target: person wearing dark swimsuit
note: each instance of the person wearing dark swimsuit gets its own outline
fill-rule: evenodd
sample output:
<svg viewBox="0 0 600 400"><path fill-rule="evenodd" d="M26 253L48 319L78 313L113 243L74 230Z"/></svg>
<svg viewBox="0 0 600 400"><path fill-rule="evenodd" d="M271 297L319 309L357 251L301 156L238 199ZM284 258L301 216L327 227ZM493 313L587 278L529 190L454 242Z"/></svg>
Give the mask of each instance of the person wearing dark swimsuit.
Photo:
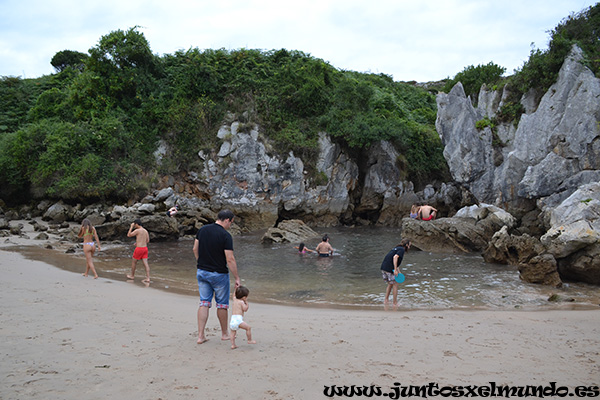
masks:
<svg viewBox="0 0 600 400"><path fill-rule="evenodd" d="M333 249L331 245L329 243L329 238L326 234L322 239L322 242L317 245L316 250L320 258L321 257L328 257L333 254Z"/></svg>

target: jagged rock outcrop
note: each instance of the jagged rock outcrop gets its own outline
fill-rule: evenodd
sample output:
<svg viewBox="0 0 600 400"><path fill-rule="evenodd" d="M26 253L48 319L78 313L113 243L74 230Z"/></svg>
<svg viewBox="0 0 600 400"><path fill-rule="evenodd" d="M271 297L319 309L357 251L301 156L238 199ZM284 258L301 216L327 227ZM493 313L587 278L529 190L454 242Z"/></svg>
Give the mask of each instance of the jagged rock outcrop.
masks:
<svg viewBox="0 0 600 400"><path fill-rule="evenodd" d="M482 254L485 261L492 263L508 264L518 266L521 278L526 281L532 283L538 283L558 287L562 286L562 281L558 272L556 259L549 253L540 240L527 234L519 235L511 235L508 231L508 226L504 226L497 232L492 237L487 247Z"/></svg>
<svg viewBox="0 0 600 400"><path fill-rule="evenodd" d="M300 218L310 224L321 226L339 225L341 221L348 223L378 223L384 225L399 225L402 217L406 215L412 203L419 200L411 183L404 180L402 173L396 165L399 154L389 142L381 141L364 150L361 157L351 157L325 133L321 133L319 139L319 157L316 164L317 176L309 176L301 159L290 153L284 158L280 158L265 139L260 136L258 126L243 125L243 131L239 122L222 125L217 136L224 142L215 155L199 154L203 162L203 171L190 172L190 176L195 176L197 187L204 185L205 196L213 209L230 208L239 218L244 229L253 230L274 226L278 220ZM440 196L434 189L431 198L447 200L445 204L452 204L453 200L442 199L447 195L456 195L459 189L449 190L450 184L444 186L444 192Z"/></svg>
<svg viewBox="0 0 600 400"><path fill-rule="evenodd" d="M541 241L558 262L558 269L561 275L568 279L584 281L589 283L600 284L600 258L598 257L600 248L600 183L596 182L581 187L554 209L548 211L551 227L546 234L541 237Z"/></svg>
<svg viewBox="0 0 600 400"><path fill-rule="evenodd" d="M453 218L442 218L430 221L423 221L410 218L405 218L402 222L402 236L411 239L414 246L422 250L438 252L454 252L461 253L482 252L487 246L491 237L504 226L513 227L515 223L514 217L497 207L489 205L477 205L460 209Z"/></svg>
<svg viewBox="0 0 600 400"><path fill-rule="evenodd" d="M319 236L319 234L309 227L301 220L283 220L275 227L271 227L266 231L261 240L264 243L295 243L297 244L308 239L314 238Z"/></svg>
<svg viewBox="0 0 600 400"><path fill-rule="evenodd" d="M444 153L453 177L458 182L467 186L479 201L502 206L520 211L531 206L532 201L540 200L543 206L555 206L572 193L582 184L598 181L600 177L600 104L597 100L600 96L600 82L588 68L582 65L583 53L575 46L560 71L557 82L543 95L535 108L537 93L529 92L521 101L527 112L522 115L517 128L510 124L499 125L497 132L493 132L489 126L479 131L474 125L485 117L494 118L508 93L489 92L483 87L477 108L473 107L471 99L466 97L461 84L457 84L448 94L439 94L437 98L438 108L436 127L445 147Z"/></svg>
<svg viewBox="0 0 600 400"><path fill-rule="evenodd" d="M568 211L557 214L553 210L574 210L576 202L568 198L580 188L600 180L600 81L582 62L584 53L575 45L561 69L556 83L545 93L531 91L520 99L525 111L516 127L513 123L501 124L492 131L491 126L478 130L475 124L486 117L493 119L509 96L508 89L500 93L481 88L477 107L473 107L471 99L466 97L462 87L459 83L447 94L438 94L438 113L436 127L445 147L444 154L454 179L473 193L478 201L497 205L518 216L521 222L520 231L542 235L543 250L536 254L527 252L527 263L517 262L519 266L535 264L543 269L536 272L538 276L547 274L543 281L550 284L556 284L556 272L547 272L554 268L564 278L596 283L600 280L597 267L592 254L596 254L600 227L596 226L595 207L589 207L587 213L576 213L578 220L572 220L574 214ZM587 189L589 199L595 199L600 188L594 185ZM538 282L539 278L527 278L522 270L522 278ZM509 262L515 262L514 257L507 257Z"/></svg>

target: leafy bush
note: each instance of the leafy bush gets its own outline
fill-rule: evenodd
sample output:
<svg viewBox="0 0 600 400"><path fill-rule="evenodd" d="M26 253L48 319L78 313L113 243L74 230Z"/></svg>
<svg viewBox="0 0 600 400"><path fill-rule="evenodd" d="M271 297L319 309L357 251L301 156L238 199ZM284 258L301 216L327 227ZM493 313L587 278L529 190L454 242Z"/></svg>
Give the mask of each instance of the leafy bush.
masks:
<svg viewBox="0 0 600 400"><path fill-rule="evenodd" d="M544 51L537 49L532 49L529 58L524 64L511 78L509 84L521 94L526 93L531 87L546 91L557 79L559 71L563 64L573 45L576 44L583 49L586 56L586 63L596 75L600 77L600 38L598 34L600 30L600 2L576 14L571 15L559 23L556 28L551 31L550 35L549 48Z"/></svg>
<svg viewBox="0 0 600 400"><path fill-rule="evenodd" d="M491 62L486 65L470 66L466 67L463 71L458 73L454 78L447 81L443 89L444 92L449 92L456 83L461 82L467 96L471 96L471 99L476 103L480 89L483 84L490 86L496 85L502 80L502 76L507 69Z"/></svg>
<svg viewBox="0 0 600 400"><path fill-rule="evenodd" d="M483 119L476 122L475 126L477 130L482 130L488 127L492 128L493 126L493 124L489 117L485 116Z"/></svg>
<svg viewBox="0 0 600 400"><path fill-rule="evenodd" d="M28 126L5 140L2 147L10 150L5 160L15 166L15 170L27 180L34 194L55 198L72 199L96 199L104 197L118 197L134 191L138 188L137 176L142 170L127 160L127 154L135 139L129 137L129 142L125 142L126 134L122 135L123 126L117 121L104 120L98 123L84 123L74 124L67 122L54 122L46 120ZM15 183L23 185L23 181ZM7 151L2 153L6 157Z"/></svg>
<svg viewBox="0 0 600 400"><path fill-rule="evenodd" d="M1 194L12 198L19 192L82 201L110 197L128 198L149 185L156 173L172 173L188 169L198 161L198 150L215 151L220 143L215 134L223 120L238 120L249 126L260 125L262 134L275 144L274 149L284 155L291 151L304 160L316 181L322 182L315 170L319 132L326 131L343 146L362 151L378 140L391 140L400 150L408 178L425 180L441 175L446 168L440 140L434 129L436 106L434 95L423 89L395 81L389 76L338 70L322 60L298 51L280 50L189 50L159 57L153 54L144 36L134 28L125 31L118 30L104 36L89 51L89 57L65 50L56 54L53 63L60 73L35 80L7 78L0 82L0 98L8 100L0 107L0 163L4 168L0 172ZM169 150L158 166L152 155L160 140L167 142Z"/></svg>
<svg viewBox="0 0 600 400"><path fill-rule="evenodd" d="M51 64L58 72L62 72L68 68L73 68L79 70L83 70L85 65L85 61L88 57L88 55L83 53L78 52L69 50L64 50L55 54L51 60Z"/></svg>

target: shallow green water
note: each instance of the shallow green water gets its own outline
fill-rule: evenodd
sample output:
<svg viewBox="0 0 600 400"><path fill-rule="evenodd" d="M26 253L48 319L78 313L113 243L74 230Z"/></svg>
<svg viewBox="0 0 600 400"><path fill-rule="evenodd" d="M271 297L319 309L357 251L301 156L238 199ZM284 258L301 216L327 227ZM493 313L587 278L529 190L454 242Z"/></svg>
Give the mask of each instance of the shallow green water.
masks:
<svg viewBox="0 0 600 400"><path fill-rule="evenodd" d="M251 301L295 305L307 305L325 307L381 307L386 286L381 277L380 264L386 253L400 241L399 230L382 228L326 228L318 231L330 235L330 242L336 251L332 258L320 258L310 253L301 255L292 247L299 244L261 244L261 232L234 236L234 250L243 284L251 289ZM578 304L598 306L600 288L581 284L566 284L562 290L521 282L516 267L485 263L480 256L470 255L438 254L411 250L406 254L400 269L406 276L406 281L400 285L399 297L400 309L441 309L450 308L533 309L554 308L568 304L548 303L547 298L554 293L577 300L569 305ZM189 238L172 243L150 243L151 287L193 295L197 295L196 270L192 250L193 240ZM130 269L134 243L121 244L106 244L96 257L96 264L100 276L123 280ZM84 271L83 254L71 255L72 262L62 264L62 268ZM136 276L138 285L144 275L143 266L139 261ZM313 250L321 239L317 238L305 242Z"/></svg>

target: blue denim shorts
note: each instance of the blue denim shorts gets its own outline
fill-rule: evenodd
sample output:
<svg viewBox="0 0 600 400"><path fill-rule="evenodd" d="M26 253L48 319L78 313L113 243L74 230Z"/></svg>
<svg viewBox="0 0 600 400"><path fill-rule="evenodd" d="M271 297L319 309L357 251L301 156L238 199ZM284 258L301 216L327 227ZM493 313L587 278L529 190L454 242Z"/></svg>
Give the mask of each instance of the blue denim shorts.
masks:
<svg viewBox="0 0 600 400"><path fill-rule="evenodd" d="M216 307L219 308L228 309L230 293L230 287L229 274L218 273L197 269L197 276L200 299L200 307L211 307L213 294L215 298Z"/></svg>

